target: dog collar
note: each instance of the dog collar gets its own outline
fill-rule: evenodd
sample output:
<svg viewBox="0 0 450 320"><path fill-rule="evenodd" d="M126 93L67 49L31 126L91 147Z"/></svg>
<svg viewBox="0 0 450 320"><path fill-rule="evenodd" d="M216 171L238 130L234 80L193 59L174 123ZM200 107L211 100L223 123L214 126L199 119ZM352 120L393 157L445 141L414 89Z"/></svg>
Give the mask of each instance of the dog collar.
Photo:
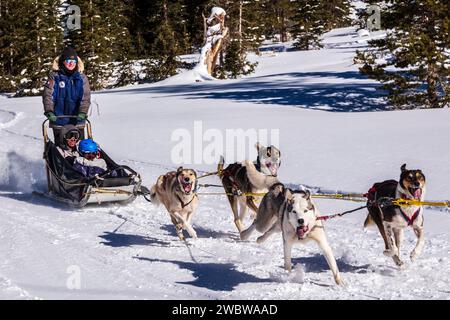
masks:
<svg viewBox="0 0 450 320"><path fill-rule="evenodd" d="M192 198L189 202L185 203L183 201L178 195L178 194L176 195L178 200L180 201L182 208L183 209L187 206L193 201L196 196L196 194L194 194Z"/></svg>

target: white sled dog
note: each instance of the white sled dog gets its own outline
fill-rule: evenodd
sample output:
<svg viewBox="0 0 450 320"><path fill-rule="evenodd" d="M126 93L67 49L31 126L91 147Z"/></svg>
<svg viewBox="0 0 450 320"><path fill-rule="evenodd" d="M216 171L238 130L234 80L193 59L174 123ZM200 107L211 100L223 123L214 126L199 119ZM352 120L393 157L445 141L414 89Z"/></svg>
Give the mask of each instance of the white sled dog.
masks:
<svg viewBox="0 0 450 320"><path fill-rule="evenodd" d="M222 157L218 167L221 180L231 206L234 217L235 224L239 232L245 229L242 222L247 214L249 207L256 215L260 197L241 195L241 193L265 193L271 185L278 182L277 175L278 170L281 163L281 153L276 147L272 146L265 147L256 142L255 146L258 152L256 164L251 161L247 160L241 163L234 163L229 165L224 169L224 160Z"/></svg>
<svg viewBox="0 0 450 320"><path fill-rule="evenodd" d="M198 205L198 198L196 193L197 189L197 175L195 171L191 169L186 169L179 167L177 171L173 171L160 176L157 180L156 184L152 186L150 193L152 203L157 204L157 205L162 203L166 208L170 215L172 222L176 228L176 232L180 240L184 240L183 229L187 230L190 236L197 239L197 235L191 224L192 216Z"/></svg>
<svg viewBox="0 0 450 320"><path fill-rule="evenodd" d="M328 243L322 221L317 219L320 214L313 202L309 191L293 191L284 187L280 182L272 186L261 202L256 219L250 227L241 233L241 239L246 240L255 229L264 234L257 239L257 243L262 243L272 234L281 230L283 239L284 253L284 268L290 272L292 267L291 258L291 251L294 243L305 243L312 240L316 242L323 252L327 262L333 274L335 282L339 285L343 285L343 281L341 277L331 248Z"/></svg>

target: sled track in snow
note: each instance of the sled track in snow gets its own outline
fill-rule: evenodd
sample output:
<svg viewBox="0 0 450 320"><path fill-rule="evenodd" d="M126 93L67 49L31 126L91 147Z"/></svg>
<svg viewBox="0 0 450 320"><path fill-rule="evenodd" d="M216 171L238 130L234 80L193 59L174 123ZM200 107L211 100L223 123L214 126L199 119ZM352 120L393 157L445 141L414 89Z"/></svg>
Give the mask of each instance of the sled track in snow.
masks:
<svg viewBox="0 0 450 320"><path fill-rule="evenodd" d="M18 112L18 113L1 109L0 110L0 129L4 129L12 126L18 122L23 116L24 112Z"/></svg>

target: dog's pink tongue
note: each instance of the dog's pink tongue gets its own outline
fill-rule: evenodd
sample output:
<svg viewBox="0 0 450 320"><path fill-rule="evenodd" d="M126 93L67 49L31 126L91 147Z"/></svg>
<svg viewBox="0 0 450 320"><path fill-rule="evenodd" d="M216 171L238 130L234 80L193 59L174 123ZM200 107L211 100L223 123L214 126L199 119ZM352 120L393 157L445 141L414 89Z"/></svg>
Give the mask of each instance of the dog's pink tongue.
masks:
<svg viewBox="0 0 450 320"><path fill-rule="evenodd" d="M417 191L416 189L413 196L415 197L413 198L420 199L421 199L422 191L421 189L417 189Z"/></svg>
<svg viewBox="0 0 450 320"><path fill-rule="evenodd" d="M276 164L272 164L269 168L272 174L272 175L276 176L277 174L277 169L278 169Z"/></svg>
<svg viewBox="0 0 450 320"><path fill-rule="evenodd" d="M303 227L297 227L297 235L299 238L303 238L304 236L304 232L305 234Z"/></svg>
<svg viewBox="0 0 450 320"><path fill-rule="evenodd" d="M185 192L190 192L191 190L191 184L184 184L183 187Z"/></svg>

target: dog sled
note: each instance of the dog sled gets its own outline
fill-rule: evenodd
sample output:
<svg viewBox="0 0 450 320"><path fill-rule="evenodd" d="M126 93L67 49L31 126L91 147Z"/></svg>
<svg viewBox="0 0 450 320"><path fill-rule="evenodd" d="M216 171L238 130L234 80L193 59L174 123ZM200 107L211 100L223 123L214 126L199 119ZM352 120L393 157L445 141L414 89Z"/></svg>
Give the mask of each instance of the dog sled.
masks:
<svg viewBox="0 0 450 320"><path fill-rule="evenodd" d="M107 171L92 178L88 178L73 168L73 164L58 151L56 143L50 140L48 133L48 118L42 123L42 130L44 141L44 151L43 156L45 163L48 188L47 193L35 193L57 201L62 202L74 207L81 208L88 204L102 204L115 202L116 203L126 204L135 200L138 195L146 195L149 191L143 186L141 186L142 180L139 174L128 166L123 165L119 165L112 160L103 149L99 149L100 157L105 160L107 167ZM90 121L86 120L85 128L80 128L83 132L86 138L92 139L92 129ZM77 118L73 116L61 116L58 118Z"/></svg>

